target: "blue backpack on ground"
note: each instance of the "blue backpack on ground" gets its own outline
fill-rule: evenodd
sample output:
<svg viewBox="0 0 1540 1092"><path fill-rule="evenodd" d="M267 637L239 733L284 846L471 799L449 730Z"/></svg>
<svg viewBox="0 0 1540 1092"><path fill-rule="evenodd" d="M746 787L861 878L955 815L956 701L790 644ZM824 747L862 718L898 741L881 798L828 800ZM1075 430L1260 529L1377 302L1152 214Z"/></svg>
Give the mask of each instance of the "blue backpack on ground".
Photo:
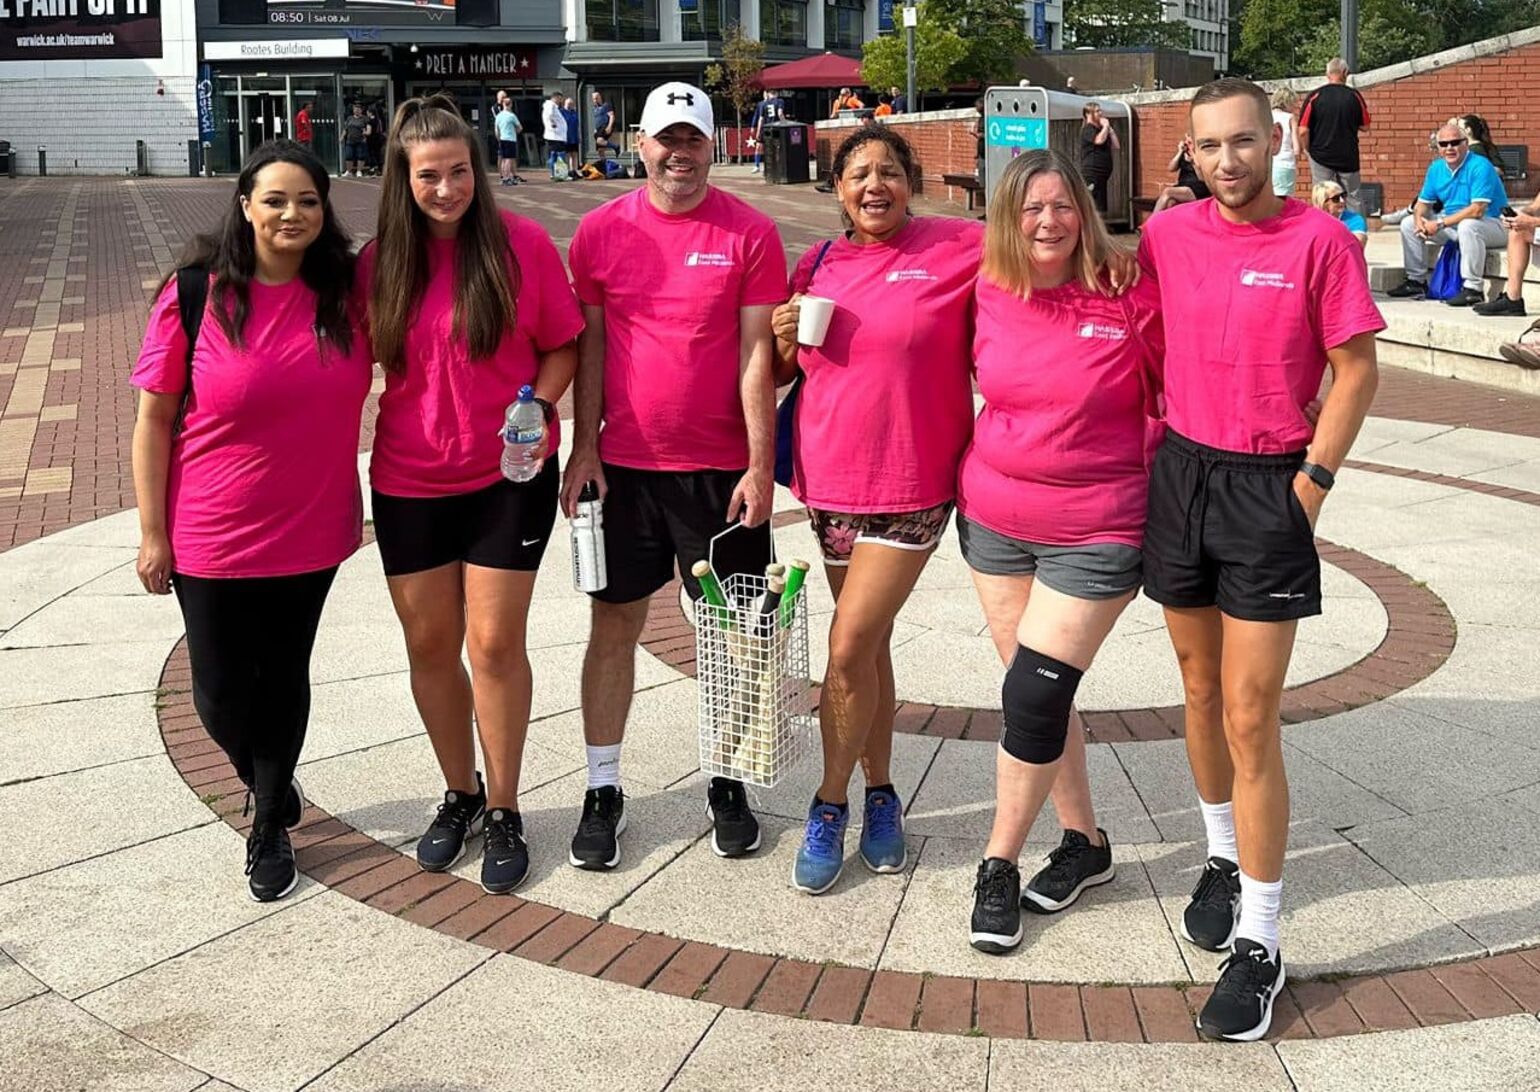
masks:
<svg viewBox="0 0 1540 1092"><path fill-rule="evenodd" d="M1460 266L1460 252L1458 242L1453 239L1444 243L1430 277L1425 298L1439 300L1448 300L1457 295L1463 288L1463 282Z"/></svg>
<svg viewBox="0 0 1540 1092"><path fill-rule="evenodd" d="M625 178L627 174L626 168L617 161L610 159L602 159L599 164L605 178L612 179Z"/></svg>

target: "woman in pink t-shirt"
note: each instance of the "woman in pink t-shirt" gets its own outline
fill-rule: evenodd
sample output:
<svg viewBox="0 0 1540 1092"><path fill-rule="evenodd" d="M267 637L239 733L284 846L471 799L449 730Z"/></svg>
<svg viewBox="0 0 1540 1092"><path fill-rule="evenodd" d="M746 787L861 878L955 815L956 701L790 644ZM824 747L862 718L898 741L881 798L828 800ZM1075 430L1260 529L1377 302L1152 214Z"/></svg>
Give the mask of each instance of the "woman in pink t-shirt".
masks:
<svg viewBox="0 0 1540 1092"><path fill-rule="evenodd" d="M526 877L528 861L517 794L531 703L532 678L524 641L534 581L557 514L558 468L553 457L528 481L509 480L500 471L505 410L528 384L546 412L545 456L555 452L558 422L553 407L572 381L582 317L550 236L534 222L497 208L484 169L481 141L445 96L409 100L399 108L388 139L377 235L360 256L360 282L368 302L370 344L386 373L369 470L376 537L395 610L405 632L413 694L447 785L443 803L416 850L423 870L447 871L484 823L482 886L491 893L511 892ZM486 765L485 785L477 768L472 726L473 711ZM462 648L469 653L470 678L462 666Z"/></svg>
<svg viewBox="0 0 1540 1092"><path fill-rule="evenodd" d="M366 340L348 305L355 272L348 236L332 215L327 171L309 151L287 140L262 145L246 162L220 229L198 239L158 293L131 381L141 391L133 440L133 469L141 529L138 575L151 594L176 593L186 626L195 709L256 801L245 866L252 898L267 902L288 895L298 880L287 830L298 825L305 803L293 775L305 736L310 700L309 663L320 615L338 566L360 543L362 525L356 439L371 377Z"/></svg>
<svg viewBox="0 0 1540 1092"><path fill-rule="evenodd" d="M993 829L977 874L969 940L981 952L1007 953L1023 938L1022 907L1049 914L1070 906L1085 888L1113 879L1112 850L1090 807L1084 739L1069 726L1076 689L1103 641L1139 587L1148 466L1160 428L1156 415L1161 336L1155 287L1146 280L1118 299L1102 291L1115 250L1080 174L1068 159L1054 151L1032 151L1010 162L992 199L975 305L974 362L983 405L958 475L958 535L997 648L1008 667L1002 688L1004 732L996 760L997 798ZM1079 802L1054 794L1066 834L1023 894L1017 862L1027 834L1057 780L1081 786Z"/></svg>
<svg viewBox="0 0 1540 1092"><path fill-rule="evenodd" d="M918 180L918 162L906 141L891 127L857 129L835 152L832 171L848 231L834 241L813 246L792 276L793 299L772 314L782 381L801 371L793 437L793 493L806 504L836 601L820 715L824 744L824 776L810 809L794 885L813 895L829 890L842 872L849 780L858 761L866 778L860 856L873 872L900 872L906 864L901 802L889 776L895 687L889 646L894 623L946 526L955 493L956 468L972 426L969 307L983 232L974 220L910 216L909 201ZM834 311L821 346L798 346L797 329L802 293L833 299Z"/></svg>

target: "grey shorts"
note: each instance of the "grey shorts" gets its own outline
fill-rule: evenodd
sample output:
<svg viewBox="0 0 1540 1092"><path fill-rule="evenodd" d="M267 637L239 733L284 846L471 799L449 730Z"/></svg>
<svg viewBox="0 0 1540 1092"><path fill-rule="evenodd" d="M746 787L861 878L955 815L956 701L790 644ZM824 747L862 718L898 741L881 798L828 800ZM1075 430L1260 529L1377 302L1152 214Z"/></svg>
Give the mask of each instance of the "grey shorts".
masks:
<svg viewBox="0 0 1540 1092"><path fill-rule="evenodd" d="M1033 576L1057 592L1080 599L1096 600L1117 598L1139 589L1142 579L1142 553L1138 548L1116 543L1099 543L1076 546L1059 546L1036 544L1001 534L966 518L959 512L956 520L963 559L974 571L988 575L1011 576Z"/></svg>

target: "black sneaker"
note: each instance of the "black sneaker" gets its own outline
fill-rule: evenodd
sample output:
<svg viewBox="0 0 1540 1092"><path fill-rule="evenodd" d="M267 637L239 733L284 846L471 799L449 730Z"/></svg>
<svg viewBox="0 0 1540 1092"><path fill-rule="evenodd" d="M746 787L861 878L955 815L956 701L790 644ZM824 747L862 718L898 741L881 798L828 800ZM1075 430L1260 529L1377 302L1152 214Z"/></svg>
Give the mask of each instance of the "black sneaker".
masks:
<svg viewBox="0 0 1540 1092"><path fill-rule="evenodd" d="M523 835L522 818L519 813L495 807L486 813L484 832L481 884L484 890L491 894L505 894L517 888L527 876L529 865L528 849Z"/></svg>
<svg viewBox="0 0 1540 1092"><path fill-rule="evenodd" d="M980 862L977 872L974 904L970 926L970 943L977 950L990 954L1005 954L1020 945L1024 932L1021 913L1020 873L1015 864L999 858L990 858Z"/></svg>
<svg viewBox="0 0 1540 1092"><path fill-rule="evenodd" d="M1233 953L1222 963L1219 980L1197 1019L1197 1030L1208 1039L1248 1042L1264 1038L1270 1027L1274 1000L1285 984L1286 976L1280 951L1275 959L1269 960L1264 946L1245 938L1237 938Z"/></svg>
<svg viewBox="0 0 1540 1092"><path fill-rule="evenodd" d="M1181 930L1183 936L1198 947L1211 951L1223 951L1232 945L1238 920L1240 881L1238 865L1219 857L1209 857L1184 912Z"/></svg>
<svg viewBox="0 0 1540 1092"><path fill-rule="evenodd" d="M248 837L245 872L248 877L251 899L260 902L274 901L288 895L296 886L298 877L292 848L287 831L281 824L269 822L253 828Z"/></svg>
<svg viewBox="0 0 1540 1092"><path fill-rule="evenodd" d="M743 856L759 848L761 841L760 825L751 811L743 784L735 780L713 777L708 787L708 799L706 814L713 824L711 844L714 853L719 857L732 858Z"/></svg>
<svg viewBox="0 0 1540 1092"><path fill-rule="evenodd" d="M571 845L568 862L575 867L587 870L606 870L615 868L621 860L619 837L625 831L624 794L619 787L605 786L586 790L582 815Z"/></svg>
<svg viewBox="0 0 1540 1092"><path fill-rule="evenodd" d="M1022 904L1025 909L1038 913L1048 914L1060 911L1074 903L1086 888L1106 883L1115 878L1110 840L1104 831L1098 828L1104 843L1101 847L1094 846L1084 834L1074 830L1065 831L1060 844L1047 858L1048 864L1030 880L1022 896Z"/></svg>
<svg viewBox="0 0 1540 1092"><path fill-rule="evenodd" d="M478 790L474 797L454 790L447 791L431 825L419 841L416 853L418 864L424 871L441 872L450 869L463 855L466 842L480 832L484 820L486 799L484 785L478 771L477 778Z"/></svg>
<svg viewBox="0 0 1540 1092"><path fill-rule="evenodd" d="M1506 292L1502 292L1491 301L1474 305L1472 309L1475 314L1486 316L1523 316L1527 314L1525 303L1522 299L1515 300L1507 296Z"/></svg>
<svg viewBox="0 0 1540 1092"><path fill-rule="evenodd" d="M299 826L306 806L306 801L297 778L292 778L287 791L283 808L282 819L283 826L291 831Z"/></svg>
<svg viewBox="0 0 1540 1092"><path fill-rule="evenodd" d="M1426 299L1427 283L1408 279L1401 284L1387 291L1386 295L1391 298L1404 299Z"/></svg>
<svg viewBox="0 0 1540 1092"><path fill-rule="evenodd" d="M1444 301L1450 307L1470 307L1484 302L1484 296L1481 291L1463 287L1459 292Z"/></svg>

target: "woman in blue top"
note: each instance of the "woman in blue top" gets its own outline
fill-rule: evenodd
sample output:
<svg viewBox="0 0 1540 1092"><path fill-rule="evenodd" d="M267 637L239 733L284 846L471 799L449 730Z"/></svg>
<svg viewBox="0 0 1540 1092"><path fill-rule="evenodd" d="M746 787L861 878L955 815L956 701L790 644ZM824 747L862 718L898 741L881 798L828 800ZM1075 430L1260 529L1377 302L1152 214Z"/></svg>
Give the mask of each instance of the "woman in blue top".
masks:
<svg viewBox="0 0 1540 1092"><path fill-rule="evenodd" d="M1311 190L1312 204L1339 219L1353 234L1360 244L1361 248L1367 248L1368 225L1362 215L1348 207L1343 187L1339 183L1332 181L1317 183Z"/></svg>

